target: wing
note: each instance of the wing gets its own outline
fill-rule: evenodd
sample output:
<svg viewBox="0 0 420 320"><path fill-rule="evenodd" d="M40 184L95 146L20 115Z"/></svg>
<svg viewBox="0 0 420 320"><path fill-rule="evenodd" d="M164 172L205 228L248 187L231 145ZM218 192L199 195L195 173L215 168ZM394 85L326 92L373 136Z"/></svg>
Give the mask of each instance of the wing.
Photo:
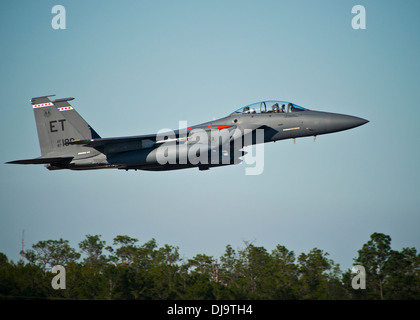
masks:
<svg viewBox="0 0 420 320"><path fill-rule="evenodd" d="M130 151L157 147L162 144L171 140L184 141L186 138L186 133L194 132L194 129L200 129L206 131L210 138L212 131L218 131L228 129L230 133L229 140L236 126L232 126L225 128L229 126L220 126L216 128L202 127L196 127L189 128L182 130L176 130L176 131L159 134L144 135L125 137L92 139L71 141L69 144L86 146L96 149L105 154ZM226 141L221 140L220 143L226 143ZM170 138L167 140L162 138L165 137Z"/></svg>
<svg viewBox="0 0 420 320"><path fill-rule="evenodd" d="M121 151L127 151L137 149L152 148L156 143L156 134L152 135L147 135L127 137L113 138L105 138L82 140L77 140L70 143L70 144L81 145L94 148L99 149L106 147L112 147L115 149L121 149Z"/></svg>

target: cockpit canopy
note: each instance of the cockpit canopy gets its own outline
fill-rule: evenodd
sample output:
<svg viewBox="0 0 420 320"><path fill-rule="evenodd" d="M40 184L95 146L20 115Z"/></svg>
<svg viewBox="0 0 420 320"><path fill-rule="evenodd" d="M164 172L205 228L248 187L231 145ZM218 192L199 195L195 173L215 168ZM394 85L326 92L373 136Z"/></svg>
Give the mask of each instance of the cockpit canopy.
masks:
<svg viewBox="0 0 420 320"><path fill-rule="evenodd" d="M281 113L296 112L307 111L308 109L302 107L292 103L284 101L263 101L248 105L237 110L233 113L253 114L268 113Z"/></svg>

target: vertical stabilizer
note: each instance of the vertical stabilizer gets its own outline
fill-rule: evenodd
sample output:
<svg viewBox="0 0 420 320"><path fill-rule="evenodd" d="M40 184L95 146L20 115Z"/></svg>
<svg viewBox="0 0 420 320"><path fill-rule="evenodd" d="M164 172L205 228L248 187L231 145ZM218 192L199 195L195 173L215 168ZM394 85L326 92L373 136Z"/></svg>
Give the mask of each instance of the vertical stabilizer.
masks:
<svg viewBox="0 0 420 320"><path fill-rule="evenodd" d="M65 117L82 135L86 139L96 139L101 137L97 133L80 115L69 102L70 101L75 99L71 97L70 98L56 99L52 101L57 109L62 112Z"/></svg>
<svg viewBox="0 0 420 320"><path fill-rule="evenodd" d="M33 107L40 145L42 158L49 157L62 157L71 156L75 158L88 154L95 150L83 146L71 145L70 142L77 140L89 138L85 136L86 132L79 127L75 127L71 121L67 119L64 112L59 111L52 101L48 98L51 96L40 97L32 98L31 101ZM78 121L72 120L76 123Z"/></svg>

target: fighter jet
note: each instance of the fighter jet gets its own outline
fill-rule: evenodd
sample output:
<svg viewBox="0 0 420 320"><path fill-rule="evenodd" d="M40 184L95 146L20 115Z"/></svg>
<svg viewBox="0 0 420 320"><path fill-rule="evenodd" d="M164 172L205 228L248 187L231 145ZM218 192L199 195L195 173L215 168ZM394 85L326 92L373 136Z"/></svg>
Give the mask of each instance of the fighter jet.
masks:
<svg viewBox="0 0 420 320"><path fill-rule="evenodd" d="M262 101L245 106L222 118L193 126L174 130L163 130L155 134L108 138L102 138L76 111L69 102L75 98L69 98L50 100L51 95L32 98L31 101L34 112L41 153L39 158L6 162L12 164L44 164L47 169L52 170L62 169L83 170L112 168L128 170L141 170L158 171L197 168L204 171L210 168L241 163L246 152L242 149L247 146L287 139L294 139L302 137L315 136L351 129L366 124L368 120L353 116L312 110L284 101Z"/></svg>

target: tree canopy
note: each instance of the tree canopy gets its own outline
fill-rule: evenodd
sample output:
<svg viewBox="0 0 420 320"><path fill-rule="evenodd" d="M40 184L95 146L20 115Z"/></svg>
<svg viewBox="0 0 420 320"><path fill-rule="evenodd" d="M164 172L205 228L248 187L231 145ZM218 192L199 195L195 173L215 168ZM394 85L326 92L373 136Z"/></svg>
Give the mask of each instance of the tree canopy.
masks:
<svg viewBox="0 0 420 320"><path fill-rule="evenodd" d="M189 259L180 258L179 248L166 244L160 247L154 238L143 244L138 244L138 240L125 235L115 236L112 246L107 246L100 235L88 235L79 244L79 250L72 248L67 240L44 240L32 245L31 249L21 252L26 261L13 262L8 260L7 256L0 252L0 299L150 299L158 300L177 299L210 300L223 299L307 299L313 300L352 299L420 299L420 257L415 248L404 248L400 251L391 250L391 237L381 233L374 233L358 252L358 256L354 260L354 264L363 266L366 271L366 289L353 289L351 283L355 275L351 270L341 271L339 266L323 250L316 248L296 256L294 252L279 244L270 253L266 248L245 242L243 247L235 250L228 244L222 257L215 257L200 253ZM51 286L51 281L54 276L51 268L56 265L65 266L66 276L66 290L54 290Z"/></svg>

